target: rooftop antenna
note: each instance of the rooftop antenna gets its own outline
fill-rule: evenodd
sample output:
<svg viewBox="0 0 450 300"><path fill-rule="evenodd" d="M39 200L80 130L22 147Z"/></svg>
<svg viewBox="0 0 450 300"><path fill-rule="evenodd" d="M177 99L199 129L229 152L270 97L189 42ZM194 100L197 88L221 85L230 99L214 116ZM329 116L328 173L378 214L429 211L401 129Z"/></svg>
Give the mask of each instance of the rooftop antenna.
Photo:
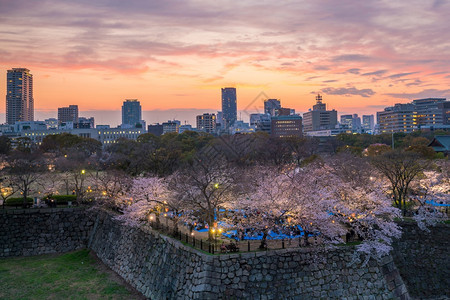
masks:
<svg viewBox="0 0 450 300"><path fill-rule="evenodd" d="M316 99L317 104L322 104L322 94L321 96L318 92L318 96L317 94Z"/></svg>

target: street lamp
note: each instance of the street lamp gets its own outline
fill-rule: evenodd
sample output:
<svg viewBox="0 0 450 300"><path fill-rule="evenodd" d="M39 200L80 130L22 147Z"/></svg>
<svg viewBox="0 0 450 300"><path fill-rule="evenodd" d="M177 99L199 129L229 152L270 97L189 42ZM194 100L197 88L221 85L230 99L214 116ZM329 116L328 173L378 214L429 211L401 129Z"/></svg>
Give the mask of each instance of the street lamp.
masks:
<svg viewBox="0 0 450 300"><path fill-rule="evenodd" d="M215 228L213 228L212 227L211 232L214 238L214 242L216 245L216 236L215 232L216 232Z"/></svg>

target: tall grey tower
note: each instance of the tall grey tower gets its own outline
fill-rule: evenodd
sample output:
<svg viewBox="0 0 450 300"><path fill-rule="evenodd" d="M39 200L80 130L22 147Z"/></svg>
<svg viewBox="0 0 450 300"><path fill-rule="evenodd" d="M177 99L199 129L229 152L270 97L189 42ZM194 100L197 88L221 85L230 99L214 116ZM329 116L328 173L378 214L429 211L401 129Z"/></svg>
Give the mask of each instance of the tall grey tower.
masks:
<svg viewBox="0 0 450 300"><path fill-rule="evenodd" d="M14 68L7 71L7 84L6 107L6 120L7 124L13 124L18 121L34 121L34 109L33 86L33 77L29 70L25 68Z"/></svg>
<svg viewBox="0 0 450 300"><path fill-rule="evenodd" d="M125 99L127 100L123 102L122 111L122 124L128 124L126 125L136 126L136 124L141 123L142 117L141 107L140 102L136 99Z"/></svg>
<svg viewBox="0 0 450 300"><path fill-rule="evenodd" d="M221 89L222 93L222 104L223 122L224 128L227 128L234 124L237 119L237 107L236 88L226 87L228 88L223 88Z"/></svg>

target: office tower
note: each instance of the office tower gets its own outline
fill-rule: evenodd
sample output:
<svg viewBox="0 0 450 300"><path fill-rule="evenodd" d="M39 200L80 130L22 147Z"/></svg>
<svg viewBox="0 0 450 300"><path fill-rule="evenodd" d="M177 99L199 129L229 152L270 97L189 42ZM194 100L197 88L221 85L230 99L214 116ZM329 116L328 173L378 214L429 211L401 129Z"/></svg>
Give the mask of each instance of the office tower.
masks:
<svg viewBox="0 0 450 300"><path fill-rule="evenodd" d="M379 133L384 133L403 132L407 133L411 132L417 128L417 124L416 115L414 111L414 105L409 103L410 104L396 104L392 107L387 107L381 112L377 112L377 122L379 126Z"/></svg>
<svg viewBox="0 0 450 300"><path fill-rule="evenodd" d="M179 128L178 134L179 132L180 134L186 131L194 131L196 130L192 128L192 125L188 124L183 124L185 125L180 125Z"/></svg>
<svg viewBox="0 0 450 300"><path fill-rule="evenodd" d="M78 123L79 116L78 115L78 106L76 105L69 105L68 107L64 107L58 108L58 120L59 124L63 123L64 122L73 122L74 124Z"/></svg>
<svg viewBox="0 0 450 300"><path fill-rule="evenodd" d="M229 128L237 119L237 105L236 88L226 87L228 88L223 88L221 89L222 95L222 109L223 117L222 128Z"/></svg>
<svg viewBox="0 0 450 300"><path fill-rule="evenodd" d="M264 100L264 113L273 116L275 116L277 110L281 108L281 104L279 99L266 99L268 100Z"/></svg>
<svg viewBox="0 0 450 300"><path fill-rule="evenodd" d="M222 111L218 111L216 117L216 128L220 128L222 127L223 119L223 115Z"/></svg>
<svg viewBox="0 0 450 300"><path fill-rule="evenodd" d="M313 109L303 114L303 126L305 132L328 129L333 129L337 124L337 111L333 109L334 110L326 110L326 104L322 102L322 97L319 93L316 97L316 103L313 107Z"/></svg>
<svg viewBox="0 0 450 300"><path fill-rule="evenodd" d="M157 136L161 136L163 133L163 125L158 123L156 124L148 125L148 133L149 133L153 134Z"/></svg>
<svg viewBox="0 0 450 300"><path fill-rule="evenodd" d="M78 122L76 125L76 128L82 129L95 128L95 121L94 117L87 118L85 117L79 117Z"/></svg>
<svg viewBox="0 0 450 300"><path fill-rule="evenodd" d="M271 130L271 116L268 114L251 114L250 117L250 125L256 127L256 131L261 131L266 132L270 134Z"/></svg>
<svg viewBox="0 0 450 300"><path fill-rule="evenodd" d="M439 104L447 102L445 98L427 98L423 99L412 100L412 104L414 105L414 109L416 113L416 117L417 121L419 127L424 126L430 125L431 126L439 124L443 124L443 120L442 109Z"/></svg>
<svg viewBox="0 0 450 300"><path fill-rule="evenodd" d="M448 101L444 98L427 98L425 99L418 99L406 104L396 104L391 107L387 107L381 112L377 112L377 122L379 126L379 133L403 132L407 132L406 133L421 129L422 127L427 128L436 128L445 125L448 120L448 108L450 101Z"/></svg>
<svg viewBox="0 0 450 300"><path fill-rule="evenodd" d="M347 128L351 129L352 128L352 124L353 116L351 115L341 115L340 120L341 125L342 125Z"/></svg>
<svg viewBox="0 0 450 300"><path fill-rule="evenodd" d="M202 131L209 133L215 133L216 131L216 115L214 114L205 113L202 115L198 115L196 118L197 130Z"/></svg>
<svg viewBox="0 0 450 300"><path fill-rule="evenodd" d="M7 84L6 107L6 120L7 124L13 124L18 121L34 121L34 109L33 86L33 77L29 70L24 68L14 68L7 71Z"/></svg>
<svg viewBox="0 0 450 300"><path fill-rule="evenodd" d="M362 128L366 134L367 133L373 134L374 132L375 123L374 120L374 115L363 115L362 118Z"/></svg>
<svg viewBox="0 0 450 300"><path fill-rule="evenodd" d="M361 133L361 118L357 115L359 114L353 114L352 121L352 125L351 127L353 132L356 133Z"/></svg>
<svg viewBox="0 0 450 300"><path fill-rule="evenodd" d="M169 120L169 121L162 123L163 128L163 132L162 134L170 133L171 132L178 133L179 131L179 127L181 123L181 122L177 120L172 120L174 121Z"/></svg>
<svg viewBox="0 0 450 300"><path fill-rule="evenodd" d="M287 108L279 107L281 108L276 109L275 112L275 116L284 116L295 115L295 109Z"/></svg>
<svg viewBox="0 0 450 300"><path fill-rule="evenodd" d="M58 120L55 118L48 118L50 119L45 119L44 121L47 127L47 129L54 129L52 130L58 129Z"/></svg>
<svg viewBox="0 0 450 300"><path fill-rule="evenodd" d="M142 116L141 106L139 101L136 99L127 99L123 102L122 111L122 125L128 125L134 127L137 125L135 124L141 124Z"/></svg>
<svg viewBox="0 0 450 300"><path fill-rule="evenodd" d="M302 137L302 117L295 115L288 115L286 116L282 116L272 117L271 122L271 135L275 137Z"/></svg>
<svg viewBox="0 0 450 300"><path fill-rule="evenodd" d="M450 101L445 101L447 102L439 103L439 108L442 112L443 125L450 125Z"/></svg>

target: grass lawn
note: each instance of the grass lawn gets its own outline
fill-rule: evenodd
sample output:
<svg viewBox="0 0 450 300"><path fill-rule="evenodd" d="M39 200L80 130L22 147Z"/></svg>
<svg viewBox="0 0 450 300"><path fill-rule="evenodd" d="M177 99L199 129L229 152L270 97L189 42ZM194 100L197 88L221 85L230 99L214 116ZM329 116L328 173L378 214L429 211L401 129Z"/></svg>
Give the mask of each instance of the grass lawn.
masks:
<svg viewBox="0 0 450 300"><path fill-rule="evenodd" d="M134 291L125 287L123 282L120 277L108 269L93 256L89 254L89 250L82 250L60 255L44 255L40 256L0 259L0 299L142 299L143 297Z"/></svg>

